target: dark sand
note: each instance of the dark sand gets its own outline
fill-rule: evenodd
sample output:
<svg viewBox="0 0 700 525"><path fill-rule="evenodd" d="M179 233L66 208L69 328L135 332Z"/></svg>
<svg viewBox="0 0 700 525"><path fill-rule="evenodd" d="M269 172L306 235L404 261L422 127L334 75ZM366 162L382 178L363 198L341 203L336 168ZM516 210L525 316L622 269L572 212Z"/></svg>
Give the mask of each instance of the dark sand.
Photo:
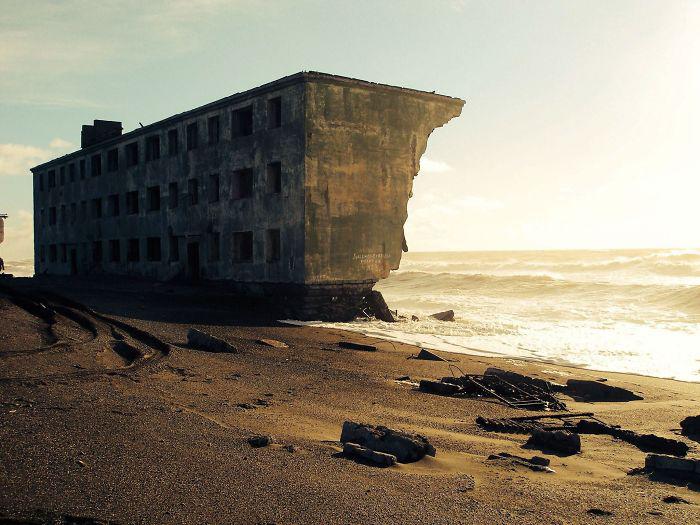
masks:
<svg viewBox="0 0 700 525"><path fill-rule="evenodd" d="M106 321L93 318L97 334L62 316L55 328L60 343L54 345L43 321L0 296L0 515L23 519L71 515L134 523L700 523L700 491L626 474L644 464L645 452L606 436L582 436L582 453L569 457L548 456L555 474L544 474L487 460L489 454L503 452L529 456L538 451L522 450L526 436L487 432L475 426L475 416L529 415L490 401L446 398L422 393L395 377L438 378L449 374L445 363L406 359L418 349L335 330L289 326L245 315L245 308L203 298L192 304L185 288L142 284L103 286L88 283L71 290L51 280L43 284L98 311L150 333L173 346L167 355L127 336L125 340L147 356L141 360L114 349L115 334ZM565 398L572 411L595 411L599 418L635 430L684 440L692 447L689 456L698 457L698 443L678 436L679 423L685 416L700 413L700 384L591 371L526 361L445 354L465 371L479 373L491 365L562 382L569 378L607 378L609 383L641 393L645 400L622 403L578 403ZM415 431L427 435L438 455L413 464L383 469L360 464L338 456L341 425L348 419ZM241 349L239 354L215 354L185 347L187 328L194 326L224 339ZM374 353L338 349L338 340L373 342L380 350ZM253 449L246 440L256 434L272 434L275 445ZM255 342L262 337L285 341L289 349L272 348ZM691 504L663 503L668 495L681 496ZM599 518L587 513L592 507L614 513Z"/></svg>

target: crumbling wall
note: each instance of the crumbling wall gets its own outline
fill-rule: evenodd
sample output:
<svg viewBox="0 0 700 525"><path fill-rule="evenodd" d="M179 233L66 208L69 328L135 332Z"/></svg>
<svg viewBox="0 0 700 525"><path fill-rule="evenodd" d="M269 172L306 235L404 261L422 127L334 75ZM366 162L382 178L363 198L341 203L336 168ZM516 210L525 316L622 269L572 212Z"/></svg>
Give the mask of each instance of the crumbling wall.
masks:
<svg viewBox="0 0 700 525"><path fill-rule="evenodd" d="M394 88L381 89L360 85L326 82L318 80L306 84L305 235L305 280L307 284L337 282L374 282L387 277L391 269L398 269L404 244L403 226L407 218L407 204L430 133L461 113L462 100Z"/></svg>

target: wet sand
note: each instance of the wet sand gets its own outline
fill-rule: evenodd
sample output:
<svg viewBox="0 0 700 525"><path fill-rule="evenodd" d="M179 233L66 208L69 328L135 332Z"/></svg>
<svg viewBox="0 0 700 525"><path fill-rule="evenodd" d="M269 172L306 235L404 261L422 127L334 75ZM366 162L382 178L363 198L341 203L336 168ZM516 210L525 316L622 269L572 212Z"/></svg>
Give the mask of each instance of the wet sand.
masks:
<svg viewBox="0 0 700 525"><path fill-rule="evenodd" d="M69 288L59 281L44 281L41 286L93 308L98 316L66 310L50 332L41 316L21 308L0 291L0 515L23 520L72 515L126 523L605 523L700 523L700 494L695 487L652 481L645 475L627 475L630 469L644 465L645 452L608 436L582 435L582 453L567 457L548 455L555 473L546 475L486 458L501 451L528 457L541 452L522 449L527 436L487 432L476 425L474 418L531 415L488 400L447 398L423 393L397 377L436 379L450 374L446 363L407 359L417 348L336 330L284 325L249 312L246 305L190 298L188 288L137 283L107 286L89 282ZM700 384L602 372L517 360L442 354L465 372L481 373L490 365L564 383L569 378L597 379L638 392L645 400L619 403L583 403L564 397L571 411L592 412L612 424L685 441L691 448L690 457L699 457L698 443L679 435L680 420L700 412ZM438 449L436 457L385 469L364 465L340 456L339 435L346 419L420 432ZM222 338L240 349L236 354L211 353L186 347L186 331L192 326ZM338 348L340 340L375 344L377 353ZM246 439L257 434L272 435L273 445L252 449ZM274 348L257 342L261 337L284 341L290 348ZM168 344L166 350L149 345L144 333ZM690 504L662 502L670 494L684 498ZM588 513L593 508L613 513L602 518Z"/></svg>

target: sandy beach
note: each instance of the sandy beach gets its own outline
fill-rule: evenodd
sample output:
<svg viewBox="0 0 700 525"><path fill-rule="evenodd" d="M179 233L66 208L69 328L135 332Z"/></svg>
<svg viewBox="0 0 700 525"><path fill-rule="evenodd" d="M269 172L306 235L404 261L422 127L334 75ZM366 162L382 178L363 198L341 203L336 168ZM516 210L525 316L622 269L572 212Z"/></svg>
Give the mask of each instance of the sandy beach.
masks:
<svg viewBox="0 0 700 525"><path fill-rule="evenodd" d="M585 403L562 397L572 412L593 412L608 423L685 442L690 446L689 457L698 457L698 443L679 434L681 419L700 413L700 384L580 369L535 362L442 353L451 363L407 359L418 352L417 347L370 338L339 330L285 325L249 310L248 305L204 296L194 300L186 287L140 283L109 284L87 281L68 287L58 279L15 280L14 287L49 290L91 308L98 316L59 311L53 337L42 319L0 292L0 517L0 523L72 523L66 515L123 523L612 523L700 523L700 493L694 485L654 481L645 475L629 475L629 470L644 466L646 452L605 435L581 435L581 453L565 457L522 448L527 436L486 431L475 424L476 416L494 418L535 414L485 399L461 399L421 393L413 382L449 375L448 363L467 373L482 373L490 365L561 383L569 379L607 379L606 383L632 390L642 401ZM342 457L339 436L346 419L421 433L437 448L436 456L388 468L373 467ZM187 347L187 329L195 327L235 345L238 353L212 353ZM530 457L534 453L547 456L555 473L542 473L487 457L501 452ZM340 340L372 344L376 353L339 348ZM274 442L268 447L251 448L248 437L269 434ZM260 342L260 338L283 341L289 348L277 348ZM667 496L678 496L686 503L664 503Z"/></svg>

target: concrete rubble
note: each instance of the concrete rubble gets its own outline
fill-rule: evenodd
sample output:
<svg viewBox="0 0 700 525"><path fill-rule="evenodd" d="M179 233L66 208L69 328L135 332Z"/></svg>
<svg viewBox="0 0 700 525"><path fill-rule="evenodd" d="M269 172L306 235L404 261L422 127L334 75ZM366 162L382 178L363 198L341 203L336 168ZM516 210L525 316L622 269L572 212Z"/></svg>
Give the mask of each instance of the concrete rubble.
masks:
<svg viewBox="0 0 700 525"><path fill-rule="evenodd" d="M435 456L436 450L424 436L392 429L382 426L376 426L349 421L345 421L342 428L340 442L345 443L353 443L372 450L395 456L399 463L408 463L418 461L427 455Z"/></svg>
<svg viewBox="0 0 700 525"><path fill-rule="evenodd" d="M386 453L375 451L369 448L356 444L357 443L346 442L344 444L343 453L345 456L370 462L379 466L387 467L396 465L398 459L394 455Z"/></svg>
<svg viewBox="0 0 700 525"><path fill-rule="evenodd" d="M579 435L577 434L561 430L550 431L548 430L536 430L526 442L525 447L530 448L534 448L545 451L551 451L566 455L573 455L581 452L581 443Z"/></svg>

